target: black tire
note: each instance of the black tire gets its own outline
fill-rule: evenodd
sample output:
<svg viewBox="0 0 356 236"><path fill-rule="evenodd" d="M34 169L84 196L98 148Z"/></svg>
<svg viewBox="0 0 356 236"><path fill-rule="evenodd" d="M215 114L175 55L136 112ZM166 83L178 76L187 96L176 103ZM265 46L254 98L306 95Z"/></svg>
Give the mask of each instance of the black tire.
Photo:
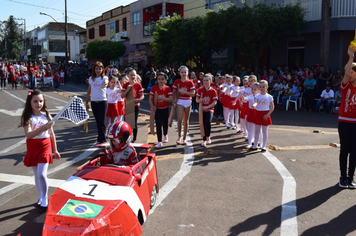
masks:
<svg viewBox="0 0 356 236"><path fill-rule="evenodd" d="M151 208L156 204L157 200L157 195L158 197L157 190L157 186L155 185L152 190L151 194L151 198L150 207Z"/></svg>

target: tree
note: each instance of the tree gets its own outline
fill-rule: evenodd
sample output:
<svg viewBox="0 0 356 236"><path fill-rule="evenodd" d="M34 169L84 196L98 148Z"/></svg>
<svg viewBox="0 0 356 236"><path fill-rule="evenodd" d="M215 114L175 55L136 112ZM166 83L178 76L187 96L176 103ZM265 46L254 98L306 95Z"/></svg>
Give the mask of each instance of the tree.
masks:
<svg viewBox="0 0 356 236"><path fill-rule="evenodd" d="M190 60L194 61L200 68L206 65L213 52L221 52L229 45L233 45L239 53L249 58L256 72L259 66L258 62L261 57L264 48L273 48L276 44L281 36L292 34L299 34L306 23L304 19L305 11L300 4L282 6L274 4L268 5L261 3L257 3L250 7L245 4L241 9L232 5L225 10L221 8L219 12L208 11L206 17L198 17L186 19L176 16L161 22L156 27L153 45L156 62L161 65L177 63L184 63Z"/></svg>
<svg viewBox="0 0 356 236"><path fill-rule="evenodd" d="M0 52L3 58L8 57L6 58L15 59L18 57L22 45L23 39L23 37L21 33L20 28L18 24L14 19L14 18L11 14L9 18L7 21L3 21L1 24L0 31L0 35L1 41L0 43L1 47Z"/></svg>
<svg viewBox="0 0 356 236"><path fill-rule="evenodd" d="M176 64L174 63L183 64L190 60L196 63L198 68L201 69L210 59L212 51L212 46L205 41L206 37L204 37L204 27L203 29L205 19L199 16L197 17L185 19L175 14L171 19L165 19L164 21L160 21L156 26L156 30L154 33L154 41L151 43L153 47L156 63L159 65Z"/></svg>
<svg viewBox="0 0 356 236"><path fill-rule="evenodd" d="M320 60L322 64L323 64L325 68L329 68L329 57L330 37L330 19L331 15L330 0L322 0L322 10L321 31L321 35L320 52L321 52L320 56Z"/></svg>
<svg viewBox="0 0 356 236"><path fill-rule="evenodd" d="M106 65L110 64L111 59L112 60L117 60L126 53L126 46L124 45L120 42L114 42L107 40L100 41L96 40L92 42L90 42L87 46L86 50L87 58L90 59L95 59L102 60L105 66Z"/></svg>
<svg viewBox="0 0 356 236"><path fill-rule="evenodd" d="M263 48L273 48L280 37L293 34L300 34L302 29L306 23L304 19L305 11L301 6L300 3L293 5L289 4L285 6L282 6L274 4L269 5L262 3L257 3L250 7L246 5L240 9L235 6L232 6L224 10L219 11L218 14L226 15L224 16L229 19L226 23L226 29L225 34L229 32L229 41L237 50L241 54L248 57L250 60L255 72L257 73L259 65L259 60L262 55Z"/></svg>

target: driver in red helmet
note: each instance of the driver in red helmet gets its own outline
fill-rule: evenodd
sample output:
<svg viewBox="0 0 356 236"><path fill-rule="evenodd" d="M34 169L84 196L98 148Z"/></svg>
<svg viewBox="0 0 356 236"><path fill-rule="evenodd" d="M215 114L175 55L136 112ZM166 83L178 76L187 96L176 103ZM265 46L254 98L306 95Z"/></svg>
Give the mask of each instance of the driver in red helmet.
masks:
<svg viewBox="0 0 356 236"><path fill-rule="evenodd" d="M127 166L129 165L133 165L139 162L135 148L130 144L132 139L132 132L131 128L127 122L123 121L117 121L109 128L107 136L110 142L110 148L108 156L114 164L119 165L123 165Z"/></svg>

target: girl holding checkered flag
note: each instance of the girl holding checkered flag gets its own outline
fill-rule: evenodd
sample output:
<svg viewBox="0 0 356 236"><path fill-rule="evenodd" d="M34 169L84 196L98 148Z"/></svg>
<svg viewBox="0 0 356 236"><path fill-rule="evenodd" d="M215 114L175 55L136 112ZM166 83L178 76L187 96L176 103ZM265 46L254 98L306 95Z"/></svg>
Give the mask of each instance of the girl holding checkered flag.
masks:
<svg viewBox="0 0 356 236"><path fill-rule="evenodd" d="M60 155L57 149L56 138L52 126L49 122L52 118L49 113L46 106L45 98L40 90L30 90L27 97L25 107L21 117L21 122L19 127L24 127L24 130L26 138L26 144L27 150L23 163L28 167L32 167L34 174L36 187L39 194L39 198L38 205L43 208L47 208L48 204L48 184L47 175L48 165L53 163L52 149L56 159L60 159Z"/></svg>

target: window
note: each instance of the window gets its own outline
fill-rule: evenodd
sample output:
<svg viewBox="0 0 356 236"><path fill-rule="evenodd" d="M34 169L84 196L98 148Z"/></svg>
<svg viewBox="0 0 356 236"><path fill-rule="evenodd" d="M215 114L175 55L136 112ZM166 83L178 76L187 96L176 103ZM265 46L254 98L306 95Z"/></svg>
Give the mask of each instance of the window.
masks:
<svg viewBox="0 0 356 236"><path fill-rule="evenodd" d="M122 27L123 31L126 31L127 29L127 18L126 17L122 19Z"/></svg>
<svg viewBox="0 0 356 236"><path fill-rule="evenodd" d="M138 25L140 22L140 14L141 13L137 12L133 14L133 25Z"/></svg>
<svg viewBox="0 0 356 236"><path fill-rule="evenodd" d="M115 22L115 31L116 33L120 32L119 24L119 20L118 20L116 21Z"/></svg>
<svg viewBox="0 0 356 236"><path fill-rule="evenodd" d="M65 41L63 40L52 40L50 41L49 42L49 51L52 52L65 52Z"/></svg>
<svg viewBox="0 0 356 236"><path fill-rule="evenodd" d="M95 37L94 32L94 28L90 28L92 29L89 29L89 39L94 39Z"/></svg>
<svg viewBox="0 0 356 236"><path fill-rule="evenodd" d="M105 25L100 25L99 28L99 36L102 36L100 37L105 36Z"/></svg>

